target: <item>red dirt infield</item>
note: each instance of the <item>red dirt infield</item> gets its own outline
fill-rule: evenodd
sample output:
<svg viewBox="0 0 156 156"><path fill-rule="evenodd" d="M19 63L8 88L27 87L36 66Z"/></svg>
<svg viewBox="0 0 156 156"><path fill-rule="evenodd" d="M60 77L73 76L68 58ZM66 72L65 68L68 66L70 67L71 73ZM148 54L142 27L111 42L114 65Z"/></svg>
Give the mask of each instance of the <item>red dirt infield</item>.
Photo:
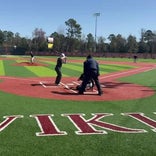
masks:
<svg viewBox="0 0 156 156"><path fill-rule="evenodd" d="M120 82L116 79L127 76L142 72L148 71L154 69L152 68L156 68L156 66L151 64L140 64L137 68L117 73L113 73L106 75L102 75L99 77L102 88L104 94L100 96L96 94L98 93L95 86L93 91L89 91L89 90L83 95L79 95L77 94L77 90L75 89L78 84L77 78L73 77L71 78L64 77L62 78L62 82L60 86L55 86L53 83L55 79L56 78L51 78L47 77L43 78L24 78L14 77L0 76L0 90L9 93L21 96L25 96L30 97L48 99L64 100L83 101L107 101L126 100L130 100L143 98L151 96L154 94L154 91L150 88L147 87L125 82ZM35 64L35 66L41 65L42 66L41 64ZM21 64L17 64L19 65L23 65L22 62Z"/></svg>
<svg viewBox="0 0 156 156"><path fill-rule="evenodd" d="M25 62L19 62L21 63L12 64L15 66L47 66L47 65L39 63L35 63Z"/></svg>

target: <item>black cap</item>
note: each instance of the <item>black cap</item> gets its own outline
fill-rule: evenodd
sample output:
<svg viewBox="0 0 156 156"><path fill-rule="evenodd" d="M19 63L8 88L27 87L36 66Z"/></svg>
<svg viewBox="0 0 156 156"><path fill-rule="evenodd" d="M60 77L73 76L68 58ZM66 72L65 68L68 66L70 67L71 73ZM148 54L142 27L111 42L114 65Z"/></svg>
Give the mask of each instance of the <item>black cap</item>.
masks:
<svg viewBox="0 0 156 156"><path fill-rule="evenodd" d="M89 59L93 57L89 54L87 57L87 59Z"/></svg>

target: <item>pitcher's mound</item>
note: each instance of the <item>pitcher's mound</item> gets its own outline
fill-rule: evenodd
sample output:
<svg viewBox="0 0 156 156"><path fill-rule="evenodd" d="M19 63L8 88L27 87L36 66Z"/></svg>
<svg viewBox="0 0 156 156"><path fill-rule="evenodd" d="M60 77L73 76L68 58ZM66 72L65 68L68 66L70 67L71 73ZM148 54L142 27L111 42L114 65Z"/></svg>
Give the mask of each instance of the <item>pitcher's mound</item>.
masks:
<svg viewBox="0 0 156 156"><path fill-rule="evenodd" d="M22 62L14 64L16 66L48 66L48 65L40 63L34 62L35 63L25 62Z"/></svg>

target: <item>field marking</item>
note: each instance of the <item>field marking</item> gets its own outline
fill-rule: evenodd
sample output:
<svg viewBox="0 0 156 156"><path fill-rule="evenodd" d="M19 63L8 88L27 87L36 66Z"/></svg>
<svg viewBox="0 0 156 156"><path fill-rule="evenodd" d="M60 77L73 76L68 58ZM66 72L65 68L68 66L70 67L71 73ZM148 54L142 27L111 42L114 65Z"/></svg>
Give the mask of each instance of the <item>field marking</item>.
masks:
<svg viewBox="0 0 156 156"><path fill-rule="evenodd" d="M84 94L85 94L89 95L87 94L91 95L95 95L99 92L97 91L89 92L85 91Z"/></svg>
<svg viewBox="0 0 156 156"><path fill-rule="evenodd" d="M65 85L72 86L75 84L73 83L68 83Z"/></svg>
<svg viewBox="0 0 156 156"><path fill-rule="evenodd" d="M79 92L77 91L76 91L70 88L69 86L73 86L74 84L81 85L77 82L73 81L73 83L67 83L67 84L60 82L60 84L64 87L66 88L64 89L67 89L72 92L77 93ZM41 84L42 87L47 88L57 88L60 86L46 86L43 81L40 81L39 84ZM97 95L98 91L95 89L92 90L94 91L85 91L84 94L95 94L96 93Z"/></svg>
<svg viewBox="0 0 156 156"><path fill-rule="evenodd" d="M60 83L61 85L65 87L65 89L67 89L72 92L77 93L77 91L75 91L69 88L69 86L61 82Z"/></svg>
<svg viewBox="0 0 156 156"><path fill-rule="evenodd" d="M155 69L156 67L155 66L153 67L143 67L141 68L128 71L118 73L106 76L104 76L100 77L100 80L107 78L114 77L114 76L118 76L130 73L134 73L135 75L135 72L140 72L138 71L142 72L141 71L143 72Z"/></svg>
<svg viewBox="0 0 156 156"><path fill-rule="evenodd" d="M28 78L26 79L27 78L16 77L2 76L0 76L1 79L5 79L16 80L22 80L27 81L38 82L39 80L40 79L36 80L38 79L34 80L36 79L33 80Z"/></svg>
<svg viewBox="0 0 156 156"><path fill-rule="evenodd" d="M155 65L153 68L146 70L143 72L147 72L155 69L156 67Z"/></svg>
<svg viewBox="0 0 156 156"><path fill-rule="evenodd" d="M39 81L40 84L45 88L58 88L58 86L56 85L52 85L50 86L45 84L49 82L45 81Z"/></svg>
<svg viewBox="0 0 156 156"><path fill-rule="evenodd" d="M80 85L80 83L74 81L72 82L78 85ZM97 92L97 90L93 88L93 92ZM84 92L87 93L93 93L91 92ZM102 86L105 86L103 85L100 86L103 88Z"/></svg>
<svg viewBox="0 0 156 156"><path fill-rule="evenodd" d="M41 85L42 86L45 88L47 88L47 86L45 86L41 81L39 82Z"/></svg>
<svg viewBox="0 0 156 156"><path fill-rule="evenodd" d="M99 78L101 80L107 78L109 78L122 75L130 73L134 73L135 75L135 72L139 72L140 71L145 72L156 69L156 65L152 66L154 67L143 67L138 69L134 69L133 71L133 69L129 71L122 72L113 74L106 76L104 76L104 75ZM28 78L15 77L3 76L1 74L0 78L3 79L17 80L30 81L35 82L39 82L39 79L35 79L37 80L33 79L33 80ZM77 83L79 86L79 83L78 83L74 81L72 82L76 84Z"/></svg>

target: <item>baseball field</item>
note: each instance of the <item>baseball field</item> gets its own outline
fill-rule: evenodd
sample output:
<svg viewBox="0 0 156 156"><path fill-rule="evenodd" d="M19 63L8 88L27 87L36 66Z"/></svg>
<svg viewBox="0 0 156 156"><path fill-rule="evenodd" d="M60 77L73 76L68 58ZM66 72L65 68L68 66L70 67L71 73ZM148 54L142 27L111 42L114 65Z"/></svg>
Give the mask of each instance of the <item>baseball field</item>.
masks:
<svg viewBox="0 0 156 156"><path fill-rule="evenodd" d="M76 86L82 83L77 79L83 73L83 61L86 59L82 57L67 57L67 64L63 64L62 71L63 75L60 86L54 86L56 74L54 69L57 57L52 57L36 56L34 64L31 64L29 56L0 56L0 155L3 156L76 156L131 156L135 155L140 156L156 156L156 92L156 61L153 59L139 59L135 64L132 59L116 58L95 58L99 62L100 72L99 78L104 95L98 96L96 87L92 90L87 89L84 95L77 95Z"/></svg>

